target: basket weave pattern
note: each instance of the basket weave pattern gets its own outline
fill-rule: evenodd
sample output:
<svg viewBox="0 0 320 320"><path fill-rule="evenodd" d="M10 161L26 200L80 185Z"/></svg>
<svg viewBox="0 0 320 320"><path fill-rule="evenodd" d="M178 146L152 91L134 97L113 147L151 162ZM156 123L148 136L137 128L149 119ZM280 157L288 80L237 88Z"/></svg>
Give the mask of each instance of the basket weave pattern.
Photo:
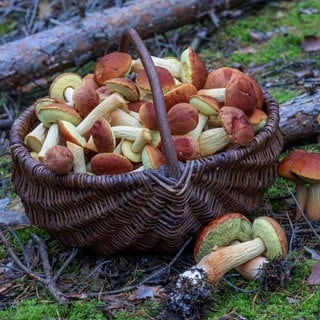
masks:
<svg viewBox="0 0 320 320"><path fill-rule="evenodd" d="M13 184L25 207L26 213L34 225L46 230L60 241L64 246L86 248L100 254L108 254L126 251L142 251L151 250L172 253L178 250L188 237L197 235L209 221L227 212L236 211L248 215L261 205L263 195L267 188L274 182L277 172L276 162L282 148L283 142L279 127L279 105L269 94L265 92L264 109L269 116L266 125L255 137L250 146L230 150L197 160L179 163L180 173L179 177L172 177L165 165L159 170L145 170L110 176L97 176L85 174L73 173L63 176L58 176L47 169L43 164L32 158L24 142L24 137L38 124L33 105L25 110L12 126L11 133L11 146L13 161Z"/></svg>

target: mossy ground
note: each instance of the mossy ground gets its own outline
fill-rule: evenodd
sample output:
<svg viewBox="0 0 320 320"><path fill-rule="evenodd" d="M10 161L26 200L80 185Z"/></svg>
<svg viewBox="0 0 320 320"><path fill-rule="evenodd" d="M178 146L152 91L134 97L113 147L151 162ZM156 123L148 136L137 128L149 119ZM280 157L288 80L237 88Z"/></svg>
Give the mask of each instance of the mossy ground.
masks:
<svg viewBox="0 0 320 320"><path fill-rule="evenodd" d="M210 35L210 41L205 41L198 51L209 66L236 66L253 73L259 82L281 103L305 91L303 81L298 81L295 75L296 70L312 66L319 69L319 53L305 52L301 46L305 35L320 36L319 21L320 3L316 0L306 0L304 1L286 1L274 2L256 11L247 13L236 19L222 19L221 26ZM277 319L281 320L294 319L314 320L320 318L320 293L319 286L308 286L306 281L315 262L299 245L292 253L293 269L292 275L285 284L274 291L268 291L258 282L248 283L236 276L228 278L236 287L235 288L221 281L213 291L215 301L205 319ZM77 301L68 306L58 306L41 286L23 276L17 283L25 281L24 288L30 288L30 298L25 293L25 298L17 300L15 304L0 311L0 319L16 320L65 319L71 320L127 319L137 320L156 319L159 308L159 301L146 301L142 303L122 306L118 311L105 312L106 302L98 299L89 299ZM279 177L265 194L266 211L271 210L277 214L290 214L287 200L290 195L288 190L292 185ZM6 154L0 157L2 187L0 191L0 198L15 196L10 184L11 158ZM32 233L36 233L48 241L49 249L56 253L58 244L43 231L32 228L17 231L18 239L26 246ZM79 276L78 271L82 262L80 256L67 270L68 274ZM0 34L14 30L15 21L9 19L0 27ZM312 246L319 251L319 244L311 236L303 239L303 244ZM16 239L10 238L13 249L19 252L21 248ZM0 246L0 261L9 258L4 248ZM139 279L144 273L136 269L135 279ZM84 70L92 69L94 63L88 63ZM252 36L252 32L260 36L259 40ZM209 20L202 23L210 26ZM188 25L182 29L188 31ZM312 146L318 151L318 145Z"/></svg>

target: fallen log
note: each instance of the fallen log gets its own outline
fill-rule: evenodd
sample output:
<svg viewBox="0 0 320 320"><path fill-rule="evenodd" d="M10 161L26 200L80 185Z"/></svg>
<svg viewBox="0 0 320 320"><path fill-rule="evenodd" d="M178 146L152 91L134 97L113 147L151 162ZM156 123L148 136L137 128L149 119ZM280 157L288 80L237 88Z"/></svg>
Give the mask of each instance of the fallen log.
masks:
<svg viewBox="0 0 320 320"><path fill-rule="evenodd" d="M102 55L112 47L117 49L122 35L128 27L135 28L143 40L159 32L164 32L194 22L198 19L205 16L213 9L217 12L234 7L247 1L241 0L186 0L182 1L160 0L142 0L129 2L120 8L114 7L98 12L88 14L82 19L78 18L48 30L0 46L0 86L2 90L8 90L65 69L71 66L79 66Z"/></svg>
<svg viewBox="0 0 320 320"><path fill-rule="evenodd" d="M285 144L293 143L293 142L314 136L320 133L320 127L317 118L320 113L320 90L317 90L314 94L305 93L296 97L293 99L284 103L280 107L280 123L279 125L283 135Z"/></svg>

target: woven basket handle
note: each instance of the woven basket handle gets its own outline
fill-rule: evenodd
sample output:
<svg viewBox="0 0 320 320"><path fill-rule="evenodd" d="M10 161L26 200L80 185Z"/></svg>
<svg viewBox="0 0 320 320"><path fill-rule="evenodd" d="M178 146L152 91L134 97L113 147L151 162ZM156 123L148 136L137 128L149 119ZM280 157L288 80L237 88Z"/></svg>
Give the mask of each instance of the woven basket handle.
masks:
<svg viewBox="0 0 320 320"><path fill-rule="evenodd" d="M131 42L138 54L146 71L152 91L153 100L158 123L159 130L168 169L168 173L170 177L178 178L181 173L172 137L167 118L164 99L158 75L153 62L149 53L138 33L133 28L129 28L124 34L121 40L119 51L124 52L128 52L129 44Z"/></svg>

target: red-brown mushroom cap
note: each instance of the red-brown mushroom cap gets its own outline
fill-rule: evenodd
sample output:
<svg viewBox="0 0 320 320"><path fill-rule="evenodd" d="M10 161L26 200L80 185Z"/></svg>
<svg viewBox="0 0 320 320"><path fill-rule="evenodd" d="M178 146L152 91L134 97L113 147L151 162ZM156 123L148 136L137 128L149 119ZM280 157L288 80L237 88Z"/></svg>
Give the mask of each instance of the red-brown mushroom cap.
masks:
<svg viewBox="0 0 320 320"><path fill-rule="evenodd" d="M190 160L194 160L199 158L200 156L200 152L199 145L197 140L188 135L173 135L173 143L176 151L177 157L178 160L184 162Z"/></svg>
<svg viewBox="0 0 320 320"><path fill-rule="evenodd" d="M248 218L243 215L239 213L226 213L208 223L201 232L198 237L195 244L194 251L194 258L196 262L199 262L200 260L214 249L214 247L221 247L230 245L232 242L237 241L243 242L251 240L253 235L252 230L252 225Z"/></svg>
<svg viewBox="0 0 320 320"><path fill-rule="evenodd" d="M92 172L97 175L111 175L125 173L130 171L133 170L133 164L125 157L121 155L113 153L100 153L92 157L90 164Z"/></svg>
<svg viewBox="0 0 320 320"><path fill-rule="evenodd" d="M221 67L213 70L208 73L208 74L205 82L203 88L206 89L220 88L224 88L228 85L227 84L233 75L242 75L243 73L239 70L234 68L228 67Z"/></svg>
<svg viewBox="0 0 320 320"><path fill-rule="evenodd" d="M130 71L132 60L131 56L127 53L119 52L112 52L105 55L99 59L95 67L94 72L94 78L96 82L99 86L103 85L105 81L114 78L123 77Z"/></svg>
<svg viewBox="0 0 320 320"><path fill-rule="evenodd" d="M98 104L99 102L99 95L94 88L87 86L82 85L78 87L74 90L72 98L73 100L74 107L84 119Z"/></svg>
<svg viewBox="0 0 320 320"><path fill-rule="evenodd" d="M241 109L247 116L251 115L257 106L257 100L256 92L254 88L253 84L249 76L243 74L241 75L233 75L227 84L225 90L225 105L235 107Z"/></svg>
<svg viewBox="0 0 320 320"><path fill-rule="evenodd" d="M156 113L153 101L149 100L151 101L147 101L142 104L139 109L139 118L142 124L147 128L151 130L158 130L158 124L157 120Z"/></svg>
<svg viewBox="0 0 320 320"><path fill-rule="evenodd" d="M142 153L142 162L145 169L159 169L161 165L165 165L166 163L165 157L163 153L156 147L151 145L146 145L143 150Z"/></svg>
<svg viewBox="0 0 320 320"><path fill-rule="evenodd" d="M90 128L90 133L93 139L94 144L96 148L99 153L112 152L114 151L115 145L116 143L114 134L110 125L106 119L104 118L99 118L99 119L95 121L91 129Z"/></svg>
<svg viewBox="0 0 320 320"><path fill-rule="evenodd" d="M199 115L198 111L195 107L188 103L179 103L174 106L168 111L167 116L170 129L173 135L182 135L186 134L194 129L197 125L199 121Z"/></svg>
<svg viewBox="0 0 320 320"><path fill-rule="evenodd" d="M248 118L242 110L234 107L225 106L221 108L220 113L221 122L224 128L228 134L231 143L240 145L241 146L247 146L253 141L254 137L254 133L252 125L249 122Z"/></svg>
<svg viewBox="0 0 320 320"><path fill-rule="evenodd" d="M319 183L320 179L320 153L311 153L307 152L302 156L298 157L292 164L291 168L291 172L298 177L303 180L310 183Z"/></svg>
<svg viewBox="0 0 320 320"><path fill-rule="evenodd" d="M58 175L63 175L67 174L72 171L73 163L73 155L69 149L66 146L56 145L52 147L46 152L44 159L44 165L50 170Z"/></svg>

